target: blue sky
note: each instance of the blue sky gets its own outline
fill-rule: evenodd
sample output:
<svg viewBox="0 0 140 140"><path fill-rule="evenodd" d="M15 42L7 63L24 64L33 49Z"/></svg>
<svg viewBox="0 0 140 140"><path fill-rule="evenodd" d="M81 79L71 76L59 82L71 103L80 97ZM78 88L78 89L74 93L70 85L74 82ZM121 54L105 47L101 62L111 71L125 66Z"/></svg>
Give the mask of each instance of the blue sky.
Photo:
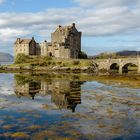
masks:
<svg viewBox="0 0 140 140"><path fill-rule="evenodd" d="M50 0L16 0L0 0L0 52L7 52L13 54L13 43L17 37L26 38L31 38L33 35L37 41L40 42L44 40L50 41L50 35L55 29L59 24L64 25L68 25L75 22L77 27L79 31L82 31L82 50L86 52L89 55L94 55L103 52L111 52L125 50L140 50L140 17L139 19L140 11L140 0L106 0L108 1L102 0Z"/></svg>

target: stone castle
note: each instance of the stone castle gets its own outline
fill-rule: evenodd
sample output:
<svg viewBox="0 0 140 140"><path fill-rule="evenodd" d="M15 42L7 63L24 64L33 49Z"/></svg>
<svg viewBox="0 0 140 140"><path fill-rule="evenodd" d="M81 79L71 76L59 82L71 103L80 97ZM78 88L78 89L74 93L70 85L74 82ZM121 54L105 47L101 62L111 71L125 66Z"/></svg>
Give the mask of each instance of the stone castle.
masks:
<svg viewBox="0 0 140 140"><path fill-rule="evenodd" d="M23 54L33 56L47 56L59 58L78 58L81 51L81 37L82 33L77 30L75 26L75 23L74 23L70 26L63 26L59 25L56 30L56 31L51 34L51 42L49 42L45 41L41 43L37 43L33 37L31 38L33 39L25 39L17 38L17 39L14 45L14 50L15 56L22 53Z"/></svg>

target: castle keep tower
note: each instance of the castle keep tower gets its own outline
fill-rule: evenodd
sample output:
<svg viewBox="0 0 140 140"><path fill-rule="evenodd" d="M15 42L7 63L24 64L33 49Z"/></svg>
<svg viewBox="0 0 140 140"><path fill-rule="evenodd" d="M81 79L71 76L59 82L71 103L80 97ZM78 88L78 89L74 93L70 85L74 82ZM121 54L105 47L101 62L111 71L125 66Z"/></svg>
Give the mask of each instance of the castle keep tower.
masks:
<svg viewBox="0 0 140 140"><path fill-rule="evenodd" d="M53 47L56 48L56 45L58 49L58 53L55 54L58 54L60 58L62 56L65 58L78 58L79 54L81 51L81 35L82 33L77 30L75 26L75 23L74 23L70 26L63 26L59 25L55 32L51 34L51 38Z"/></svg>

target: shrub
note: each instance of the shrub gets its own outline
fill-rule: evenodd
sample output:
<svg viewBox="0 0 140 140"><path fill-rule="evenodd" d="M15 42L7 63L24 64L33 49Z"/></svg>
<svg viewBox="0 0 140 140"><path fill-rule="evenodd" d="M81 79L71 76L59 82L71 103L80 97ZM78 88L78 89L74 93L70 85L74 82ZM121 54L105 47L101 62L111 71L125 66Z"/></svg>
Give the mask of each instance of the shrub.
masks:
<svg viewBox="0 0 140 140"><path fill-rule="evenodd" d="M84 52L80 52L79 57L81 59L87 59L88 58L86 53Z"/></svg>
<svg viewBox="0 0 140 140"><path fill-rule="evenodd" d="M79 65L80 62L75 60L75 61L72 62L74 66L75 65Z"/></svg>
<svg viewBox="0 0 140 140"><path fill-rule="evenodd" d="M62 63L62 61L60 61L59 60L58 65L61 65Z"/></svg>
<svg viewBox="0 0 140 140"><path fill-rule="evenodd" d="M47 66L47 62L41 62L37 65L42 66Z"/></svg>
<svg viewBox="0 0 140 140"><path fill-rule="evenodd" d="M45 61L49 61L52 60L52 57L51 57L45 56L47 57L43 57L44 62Z"/></svg>
<svg viewBox="0 0 140 140"><path fill-rule="evenodd" d="M93 62L90 60L83 60L81 61L80 62L80 66L84 66L82 67L89 66L93 66Z"/></svg>
<svg viewBox="0 0 140 140"><path fill-rule="evenodd" d="M32 81L27 78L23 76L17 75L15 75L15 79L18 85L26 85L24 84L31 82L29 81Z"/></svg>
<svg viewBox="0 0 140 140"><path fill-rule="evenodd" d="M31 63L30 65L31 67L38 66L40 64L38 63Z"/></svg>
<svg viewBox="0 0 140 140"><path fill-rule="evenodd" d="M64 67L67 66L66 63L62 62L60 66Z"/></svg>
<svg viewBox="0 0 140 140"><path fill-rule="evenodd" d="M13 63L18 64L25 63L28 58L29 60L29 56L28 56L24 54L18 54L15 59L15 62Z"/></svg>
<svg viewBox="0 0 140 140"><path fill-rule="evenodd" d="M55 62L51 62L51 65L55 66L57 64Z"/></svg>
<svg viewBox="0 0 140 140"><path fill-rule="evenodd" d="M47 61L46 64L46 66L48 66L52 64L52 62L51 61Z"/></svg>

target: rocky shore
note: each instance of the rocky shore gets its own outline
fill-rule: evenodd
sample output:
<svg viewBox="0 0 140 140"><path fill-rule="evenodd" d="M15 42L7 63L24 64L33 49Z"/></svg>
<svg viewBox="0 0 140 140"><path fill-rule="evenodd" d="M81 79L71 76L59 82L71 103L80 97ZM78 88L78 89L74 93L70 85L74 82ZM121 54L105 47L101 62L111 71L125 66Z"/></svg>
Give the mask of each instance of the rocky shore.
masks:
<svg viewBox="0 0 140 140"><path fill-rule="evenodd" d="M82 73L82 72L89 73L96 73L97 71L97 69L96 68L92 66L78 67L68 67L52 66L47 66L49 67L41 66L43 67L39 66L26 66L22 67L24 66L20 66L14 65L16 66L12 65L2 65L4 66L0 66L0 71L7 72L11 71L10 72L14 71L13 72L27 71L31 71L35 72L33 71L46 72L67 72Z"/></svg>

